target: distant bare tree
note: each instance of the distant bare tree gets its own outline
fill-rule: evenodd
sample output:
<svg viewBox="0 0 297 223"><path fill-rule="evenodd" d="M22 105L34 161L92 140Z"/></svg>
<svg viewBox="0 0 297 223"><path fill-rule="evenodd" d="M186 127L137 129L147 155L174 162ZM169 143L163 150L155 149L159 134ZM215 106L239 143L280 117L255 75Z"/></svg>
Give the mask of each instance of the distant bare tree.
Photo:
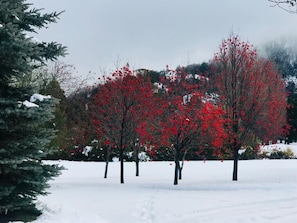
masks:
<svg viewBox="0 0 297 223"><path fill-rule="evenodd" d="M275 7L276 6L290 13L297 13L297 0L267 0L272 3L273 3L272 7Z"/></svg>
<svg viewBox="0 0 297 223"><path fill-rule="evenodd" d="M54 79L58 81L61 87L64 91L66 96L77 93L78 92L83 88L87 86L87 82L90 78L90 73L87 75L79 75L77 71L76 70L75 66L65 63L61 61L56 61L48 64L44 67L40 69L35 71L37 73L34 75L37 80L36 80L39 84L40 85L46 85L51 81Z"/></svg>

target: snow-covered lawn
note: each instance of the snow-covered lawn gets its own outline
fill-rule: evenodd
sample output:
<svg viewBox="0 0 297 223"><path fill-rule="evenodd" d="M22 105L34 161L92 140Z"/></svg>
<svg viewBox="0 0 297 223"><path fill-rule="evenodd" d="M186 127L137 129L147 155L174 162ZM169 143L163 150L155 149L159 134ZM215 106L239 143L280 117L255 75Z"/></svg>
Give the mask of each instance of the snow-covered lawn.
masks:
<svg viewBox="0 0 297 223"><path fill-rule="evenodd" d="M289 223L296 222L297 216L297 160L263 160L239 161L239 182L231 182L233 161L205 161L193 161L185 163L182 179L177 186L173 186L173 178L174 166L172 162L145 162L140 164L140 176L135 178L135 163L125 163L125 184L120 184L119 173L119 162L110 163L108 179L103 179L104 169L104 163L86 162L74 162L64 161L58 162L68 169L63 171L62 175L51 182L50 195L38 198L39 207L43 210L43 214L33 223L186 223L204 223L208 222L217 223L253 222L266 223L270 222Z"/></svg>

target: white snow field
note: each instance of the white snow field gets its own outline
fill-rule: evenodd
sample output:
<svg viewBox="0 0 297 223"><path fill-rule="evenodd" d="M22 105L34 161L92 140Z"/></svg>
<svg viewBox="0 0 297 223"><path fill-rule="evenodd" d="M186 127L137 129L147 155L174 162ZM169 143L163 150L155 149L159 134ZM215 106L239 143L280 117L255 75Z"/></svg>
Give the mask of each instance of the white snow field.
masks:
<svg viewBox="0 0 297 223"><path fill-rule="evenodd" d="M49 195L39 197L38 204L44 213L33 223L186 223L234 223L238 222L243 223L257 222L262 223L291 223L296 222L297 216L297 159L290 160L261 160L239 161L239 181L235 182L231 181L233 161L194 161L186 162L183 171L183 178L176 187L173 184L174 162L146 162L140 163L140 176L135 178L135 163L125 163L125 184L120 184L120 162L113 162L109 164L109 171L107 180L103 178L105 164L97 162L50 161L50 163L59 163L66 168L59 177L50 182Z"/></svg>

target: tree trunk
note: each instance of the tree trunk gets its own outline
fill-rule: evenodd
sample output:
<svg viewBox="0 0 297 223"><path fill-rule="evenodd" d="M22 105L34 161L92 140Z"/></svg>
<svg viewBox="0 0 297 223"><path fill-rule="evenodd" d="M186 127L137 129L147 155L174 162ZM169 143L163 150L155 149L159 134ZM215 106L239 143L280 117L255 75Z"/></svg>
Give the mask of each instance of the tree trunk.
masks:
<svg viewBox="0 0 297 223"><path fill-rule="evenodd" d="M109 160L106 160L105 165L105 169L104 178L108 178L107 177L108 170Z"/></svg>
<svg viewBox="0 0 297 223"><path fill-rule="evenodd" d="M179 180L182 180L182 168L179 163Z"/></svg>
<svg viewBox="0 0 297 223"><path fill-rule="evenodd" d="M174 185L177 185L178 183L179 167L178 169L179 161L175 161L175 166L174 181Z"/></svg>
<svg viewBox="0 0 297 223"><path fill-rule="evenodd" d="M136 176L139 176L139 148L136 148L135 151L135 156L136 170Z"/></svg>
<svg viewBox="0 0 297 223"><path fill-rule="evenodd" d="M239 180L238 179L238 163L239 153L238 155L239 150L238 148L234 148L233 151L233 158L234 162L233 169L233 176L232 180L235 181Z"/></svg>
<svg viewBox="0 0 297 223"><path fill-rule="evenodd" d="M104 178L107 178L108 169L109 161L110 153L110 149L109 148L105 148L105 169Z"/></svg>
<svg viewBox="0 0 297 223"><path fill-rule="evenodd" d="M136 176L139 176L139 160L138 160L134 163L136 163Z"/></svg>
<svg viewBox="0 0 297 223"><path fill-rule="evenodd" d="M176 147L174 155L175 156L174 161L175 159L175 165L174 180L174 185L177 185L178 184L179 174L180 173L181 175L180 170L179 155L179 151Z"/></svg>
<svg viewBox="0 0 297 223"><path fill-rule="evenodd" d="M184 165L184 161L186 156L187 150L185 150L183 155L182 162L181 166L179 166L179 180L183 179L182 178L182 172Z"/></svg>
<svg viewBox="0 0 297 223"><path fill-rule="evenodd" d="M120 158L119 156L120 160L120 183L123 184L124 184L124 165L123 152L123 148L120 148L120 154L119 152Z"/></svg>

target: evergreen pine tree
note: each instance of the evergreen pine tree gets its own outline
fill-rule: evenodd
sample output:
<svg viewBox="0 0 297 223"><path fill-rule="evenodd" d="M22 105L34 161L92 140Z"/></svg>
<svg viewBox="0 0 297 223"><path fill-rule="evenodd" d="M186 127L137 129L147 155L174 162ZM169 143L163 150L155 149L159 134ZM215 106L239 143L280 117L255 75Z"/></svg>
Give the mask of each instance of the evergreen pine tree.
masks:
<svg viewBox="0 0 297 223"><path fill-rule="evenodd" d="M33 93L33 89L29 86L24 86L20 84L22 79L26 78L36 67L44 65L47 60L54 60L59 56L64 54L65 48L54 42L47 43L35 41L32 37L29 37L30 33L34 32L50 23L54 22L58 19L59 13L42 14L40 10L34 9L30 9L30 5L26 4L24 0L0 0L0 219L13 220L20 220L27 221L32 219L24 219L27 215L36 216L41 213L37 210L35 202L38 195L44 195L48 186L48 180L59 174L61 168L59 166L46 164L42 160L50 151L48 144L54 135L53 129L45 128L46 122L52 119L56 101L49 97L43 97L31 98L31 102L28 101Z"/></svg>
<svg viewBox="0 0 297 223"><path fill-rule="evenodd" d="M46 127L53 128L57 130L56 137L51 141L50 146L54 149L52 154L49 154L48 159L59 159L63 158L64 148L66 144L66 140L68 131L67 124L67 114L66 116L67 108L67 99L65 95L63 90L62 90L58 81L54 78L51 81L44 86L44 88L40 89L41 94L46 95L50 95L59 100L59 104L56 107L56 109L54 113L55 118L49 122L47 123Z"/></svg>

